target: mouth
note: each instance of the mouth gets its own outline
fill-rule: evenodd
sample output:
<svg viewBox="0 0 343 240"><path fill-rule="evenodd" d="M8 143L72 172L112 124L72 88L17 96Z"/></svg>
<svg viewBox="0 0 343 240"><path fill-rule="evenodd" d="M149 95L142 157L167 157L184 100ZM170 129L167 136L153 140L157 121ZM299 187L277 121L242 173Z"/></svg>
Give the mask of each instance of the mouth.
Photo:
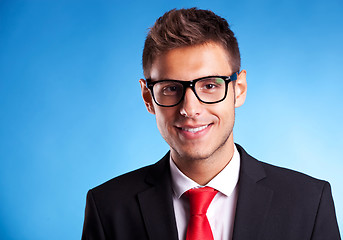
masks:
<svg viewBox="0 0 343 240"><path fill-rule="evenodd" d="M206 124L208 125L204 125L199 127L182 127L181 130L192 133L196 133L201 131L205 129L210 126L210 124Z"/></svg>
<svg viewBox="0 0 343 240"><path fill-rule="evenodd" d="M210 130L213 123L209 123L211 124L199 125L185 125L175 127L177 128L179 133L182 138L190 140L194 140L203 138Z"/></svg>

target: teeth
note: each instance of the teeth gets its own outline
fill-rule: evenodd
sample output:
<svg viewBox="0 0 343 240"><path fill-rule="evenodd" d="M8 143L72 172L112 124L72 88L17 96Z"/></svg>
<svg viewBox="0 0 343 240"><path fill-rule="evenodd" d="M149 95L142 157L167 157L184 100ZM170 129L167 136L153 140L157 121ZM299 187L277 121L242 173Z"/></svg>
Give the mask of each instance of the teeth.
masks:
<svg viewBox="0 0 343 240"><path fill-rule="evenodd" d="M195 128L182 128L182 130L187 131L193 133L195 133L204 129L208 127L210 125L206 125L201 127Z"/></svg>

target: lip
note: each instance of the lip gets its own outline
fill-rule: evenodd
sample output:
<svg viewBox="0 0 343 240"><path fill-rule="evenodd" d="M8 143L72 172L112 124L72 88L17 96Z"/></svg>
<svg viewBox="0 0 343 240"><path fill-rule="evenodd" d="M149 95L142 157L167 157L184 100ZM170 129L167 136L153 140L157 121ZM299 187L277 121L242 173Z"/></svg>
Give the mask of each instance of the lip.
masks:
<svg viewBox="0 0 343 240"><path fill-rule="evenodd" d="M176 128L179 134L183 137L190 140L197 139L202 137L206 135L211 128L213 124L211 122L210 124L206 124L188 125L176 126Z"/></svg>

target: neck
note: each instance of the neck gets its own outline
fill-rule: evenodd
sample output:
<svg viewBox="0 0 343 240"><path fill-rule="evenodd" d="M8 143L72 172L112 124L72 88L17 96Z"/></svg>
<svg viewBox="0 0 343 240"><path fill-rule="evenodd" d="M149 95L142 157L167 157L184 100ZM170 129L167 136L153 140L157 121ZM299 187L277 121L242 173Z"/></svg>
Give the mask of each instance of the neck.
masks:
<svg viewBox="0 0 343 240"><path fill-rule="evenodd" d="M232 134L231 135L225 144L219 148L212 154L208 157L203 159L193 159L182 157L176 153L171 148L171 155L174 162L181 172L194 181L200 185L204 186L214 178L218 173L222 171L231 160L233 156L234 152L234 144Z"/></svg>

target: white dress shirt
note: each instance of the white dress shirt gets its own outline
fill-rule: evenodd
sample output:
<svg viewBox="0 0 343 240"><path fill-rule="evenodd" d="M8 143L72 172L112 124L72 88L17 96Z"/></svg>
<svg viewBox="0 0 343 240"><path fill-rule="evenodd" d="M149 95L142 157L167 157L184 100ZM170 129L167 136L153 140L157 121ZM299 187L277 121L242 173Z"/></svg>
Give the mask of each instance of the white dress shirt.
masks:
<svg viewBox="0 0 343 240"><path fill-rule="evenodd" d="M240 156L235 145L234 147L234 153L232 158L228 165L206 185L219 191L211 202L207 212L207 217L211 227L214 239L215 240L228 240L232 239L232 235L234 222L235 213L238 194L238 184L240 165ZM173 195L173 201L176 221L178 232L179 240L185 240L186 238L187 225L190 217L189 208L190 208L188 199L181 195L192 188L205 187L199 185L180 171L171 158L170 159L170 165L172 181Z"/></svg>

